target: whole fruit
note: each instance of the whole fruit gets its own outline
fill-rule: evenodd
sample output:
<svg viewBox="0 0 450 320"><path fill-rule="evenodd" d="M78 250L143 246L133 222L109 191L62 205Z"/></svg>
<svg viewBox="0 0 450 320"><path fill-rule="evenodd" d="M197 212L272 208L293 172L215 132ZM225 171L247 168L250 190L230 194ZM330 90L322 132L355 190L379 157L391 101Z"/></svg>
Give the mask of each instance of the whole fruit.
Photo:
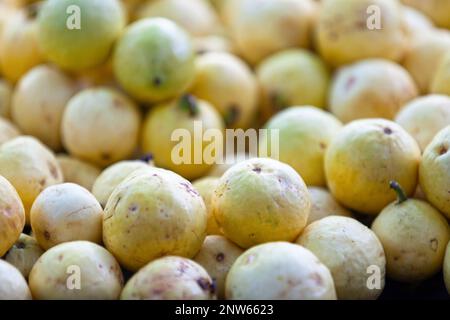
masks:
<svg viewBox="0 0 450 320"><path fill-rule="evenodd" d="M106 60L110 53L116 40L120 36L125 24L124 13L118 0L49 0L44 2L38 17L38 36L39 45L47 59L64 69L73 70L86 69L100 64Z"/></svg>
<svg viewBox="0 0 450 320"><path fill-rule="evenodd" d="M212 208L212 198L214 191L217 186L219 181L219 177L206 177L197 180L192 183L194 188L198 191L204 201L206 207L207 213L207 229L206 231L208 235L222 235L222 233L214 215Z"/></svg>
<svg viewBox="0 0 450 320"><path fill-rule="evenodd" d="M330 110L338 118L345 123L358 119L367 118L378 118L393 119L402 106L418 95L418 91L413 79L401 66L386 60L376 59L369 59L341 68L337 73L332 82L329 103Z"/></svg>
<svg viewBox="0 0 450 320"><path fill-rule="evenodd" d="M21 134L18 128L11 122L4 118L0 117L0 145L19 136Z"/></svg>
<svg viewBox="0 0 450 320"><path fill-rule="evenodd" d="M32 135L40 140L54 150L58 150L62 148L61 137L61 122L67 103L77 90L75 82L59 70L49 65L41 65L32 69L22 77L15 88L12 100L11 110L12 118L24 134Z"/></svg>
<svg viewBox="0 0 450 320"><path fill-rule="evenodd" d="M60 154L56 156L57 161L61 168L64 178L64 182L68 182L77 184L87 189L87 190L91 190L94 183L101 172L99 168L89 163L67 155Z"/></svg>
<svg viewBox="0 0 450 320"><path fill-rule="evenodd" d="M116 46L113 63L115 78L126 91L137 99L146 102L153 103L175 97L185 91L193 81L195 74L195 65L194 61L195 55L193 45L188 34L173 22L163 18L148 18L133 23L128 27Z"/></svg>
<svg viewBox="0 0 450 320"><path fill-rule="evenodd" d="M78 240L85 240L97 243L100 243L102 239L102 229L103 211L101 206L92 194L84 188L78 185L71 183L58 184L60 185L51 186L41 192L34 202L30 212L30 220L33 233L40 246L46 250L60 243Z"/></svg>
<svg viewBox="0 0 450 320"><path fill-rule="evenodd" d="M225 284L226 278L231 267L239 256L245 251L243 250L223 236L217 235L212 235L206 237L202 247L193 260L203 266L215 283L217 289L218 299L225 299Z"/></svg>
<svg viewBox="0 0 450 320"><path fill-rule="evenodd" d="M137 146L141 120L140 114L136 105L124 95L118 91L104 87L98 87L96 88L82 90L69 100L68 104L64 113L62 121L62 140L64 145L70 154L80 158L91 162L100 166L106 166L129 157Z"/></svg>
<svg viewBox="0 0 450 320"><path fill-rule="evenodd" d="M434 93L438 93L443 94L450 96L450 48L447 53L442 59L438 66L435 74L431 83L430 91Z"/></svg>
<svg viewBox="0 0 450 320"><path fill-rule="evenodd" d="M54 247L45 252L38 260L32 269L29 276L29 284L33 297L38 300L113 300L118 299L123 285L123 276L119 265L112 255L104 248L96 244L86 241L74 241L61 244Z"/></svg>
<svg viewBox="0 0 450 320"><path fill-rule="evenodd" d="M296 239L306 224L310 210L310 198L305 183L295 170L287 165L275 160L267 158L255 158L238 163L231 168L221 177L212 197L212 205L214 214L221 229L225 236L243 248L248 248L261 243L276 241L292 241Z"/></svg>
<svg viewBox="0 0 450 320"><path fill-rule="evenodd" d="M11 85L6 80L2 79L0 79L0 116L5 118L9 118L10 116L11 101L13 89Z"/></svg>
<svg viewBox="0 0 450 320"><path fill-rule="evenodd" d="M336 300L336 293L332 276L328 268L320 262L314 254L301 246L285 242L273 242L256 246L248 250L238 258L229 271L226 281L226 298L232 300L279 300Z"/></svg>
<svg viewBox="0 0 450 320"><path fill-rule="evenodd" d="M450 239L450 228L446 220L441 213L425 201L414 199L408 199L398 183L391 181L390 185L398 194L398 200L386 207L374 221L372 225L372 229L378 237L383 245L387 261L387 275L394 280L405 282L415 282L425 280L441 270L444 258L446 246Z"/></svg>
<svg viewBox="0 0 450 320"><path fill-rule="evenodd" d="M417 175L421 154L420 149L414 139L402 128L396 123L382 119L366 119L354 121L343 128L332 141L325 155L325 170L329 188L334 197L345 206L363 213L376 215L387 205L395 200L395 194L389 191L388 181L395 180L402 184L407 195L413 195L417 185Z"/></svg>
<svg viewBox="0 0 450 320"><path fill-rule="evenodd" d="M44 250L40 247L35 238L25 234L21 234L19 238L10 249L5 256L4 259L11 264L17 268L22 274L26 278L28 278L30 272L35 263L44 252Z"/></svg>
<svg viewBox="0 0 450 320"><path fill-rule="evenodd" d="M326 217L307 226L297 241L297 243L314 253L323 264L328 267L333 277L338 299L349 299L353 300L358 299L376 299L383 291L385 279L385 272L386 260L382 246L376 235L368 228L353 218L333 216L335 217ZM375 266L379 276L379 283L374 283L374 287L369 286L371 273L367 272Z"/></svg>
<svg viewBox="0 0 450 320"><path fill-rule="evenodd" d="M331 193L327 190L323 188L317 187L309 187L308 189L310 196L312 204L310 214L308 218L308 225L312 223L328 216L340 216L351 217L351 212L338 203Z"/></svg>
<svg viewBox="0 0 450 320"><path fill-rule="evenodd" d="M297 171L307 185L325 186L326 182L324 168L324 157L327 147L342 127L342 124L331 114L314 107L306 106L290 107L272 117L265 126L269 133L263 136L259 143L260 157L263 150L271 150L271 132L277 130L279 137L278 146L274 155L269 152L268 157L275 157L280 161L289 165Z"/></svg>
<svg viewBox="0 0 450 320"><path fill-rule="evenodd" d="M417 0L402 0L403 3L409 6L416 8L421 11L428 16L435 22L437 26L450 29L450 21L448 13L450 12L450 1L446 0L429 0L425 1Z"/></svg>
<svg viewBox="0 0 450 320"><path fill-rule="evenodd" d="M175 255L190 258L194 256L200 248L206 235L206 210L205 205L201 197L188 181L174 173L163 169L149 168L138 174L132 175L117 186L111 195L106 205L103 223L103 238L106 248L115 255L121 264L128 269L137 270L154 259L167 255Z"/></svg>
<svg viewBox="0 0 450 320"><path fill-rule="evenodd" d="M20 272L20 271L6 261L0 259L0 300L31 300L32 298L29 288L26 281Z"/></svg>

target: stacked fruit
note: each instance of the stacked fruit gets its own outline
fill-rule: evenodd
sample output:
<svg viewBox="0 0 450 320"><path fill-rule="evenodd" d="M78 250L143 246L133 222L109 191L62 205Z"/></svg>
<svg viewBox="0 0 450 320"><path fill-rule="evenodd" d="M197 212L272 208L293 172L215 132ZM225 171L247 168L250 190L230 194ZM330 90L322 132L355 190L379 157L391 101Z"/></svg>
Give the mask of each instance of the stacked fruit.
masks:
<svg viewBox="0 0 450 320"><path fill-rule="evenodd" d="M386 280L417 284L443 271L444 280L450 292L450 29L450 0L67 0L0 0L0 239L0 299L377 299L383 291ZM224 133L226 128L241 133L248 129L264 129L279 136L276 146L270 134L261 136L255 147L250 140L243 150L233 150L234 163L221 163L228 141L214 141L211 132ZM187 148L181 149L177 135L188 138ZM215 161L196 158L198 149ZM176 161L192 154L193 161Z"/></svg>

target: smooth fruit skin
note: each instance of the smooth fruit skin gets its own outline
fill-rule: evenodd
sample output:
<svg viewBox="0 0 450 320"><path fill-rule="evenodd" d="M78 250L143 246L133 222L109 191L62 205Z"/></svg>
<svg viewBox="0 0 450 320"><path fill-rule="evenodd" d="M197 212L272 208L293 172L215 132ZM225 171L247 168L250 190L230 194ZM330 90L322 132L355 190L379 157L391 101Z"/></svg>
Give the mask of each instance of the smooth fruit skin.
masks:
<svg viewBox="0 0 450 320"><path fill-rule="evenodd" d="M125 21L124 14L118 0L49 0L44 3L38 17L38 39L39 45L47 59L64 69L73 70L80 70L90 68L100 64L106 60L111 51L116 40L120 35L124 27ZM78 12L73 8L79 8L79 17Z"/></svg>
<svg viewBox="0 0 450 320"><path fill-rule="evenodd" d="M123 300L212 300L216 299L213 281L204 268L192 260L185 258L173 256L167 256L151 262L141 269L128 281L123 290L120 299Z"/></svg>
<svg viewBox="0 0 450 320"><path fill-rule="evenodd" d="M71 183L65 183L49 187L40 193L34 202L30 212L30 221L34 236L42 248L47 249L64 242L83 240L98 243L102 242L102 231L103 209L93 195L86 189L78 185Z"/></svg>
<svg viewBox="0 0 450 320"><path fill-rule="evenodd" d="M114 300L118 299L123 286L123 276L119 265L112 255L104 248L96 244L86 241L74 241L61 244L54 247L45 252L38 260L32 269L29 276L29 285L34 299L41 300ZM76 289L77 282L73 277L79 275L79 289Z"/></svg>
<svg viewBox="0 0 450 320"><path fill-rule="evenodd" d="M198 252L206 236L206 210L205 205L201 197L188 181L174 173L163 169L149 168L131 176L118 185L110 197L105 208L105 214L103 222L103 238L106 248L115 255L118 260L125 268L135 271L151 261L165 255L176 255L191 258Z"/></svg>
<svg viewBox="0 0 450 320"><path fill-rule="evenodd" d="M369 58L382 58L397 61L402 58L406 48L406 37L402 24L402 19L401 10L399 4L394 1L388 0L325 0L322 4L318 20L316 32L316 39L318 50L323 58L330 64L334 66L338 66ZM379 30L375 24L373 31L368 25L373 21L374 12L368 10L375 7L378 8L381 19L381 24Z"/></svg>
<svg viewBox="0 0 450 320"><path fill-rule="evenodd" d="M430 91L434 93L442 94L450 96L450 50L442 59L438 67L431 84Z"/></svg>
<svg viewBox="0 0 450 320"><path fill-rule="evenodd" d="M64 111L69 100L76 92L77 88L75 82L69 77L55 67L48 65L41 65L32 69L23 76L18 83L14 91L11 108L12 119L18 126L24 134L32 135L40 140L52 149L57 151L62 148L61 135L61 123Z"/></svg>
<svg viewBox="0 0 450 320"><path fill-rule="evenodd" d="M393 119L402 107L408 102L418 96L418 91L414 81L407 71L400 66L392 62L381 59L367 59L344 67L338 70L331 84L329 100L329 110L339 119L345 123L358 119L369 118L378 118Z"/></svg>
<svg viewBox="0 0 450 320"><path fill-rule="evenodd" d="M306 224L311 206L309 195L305 184L300 176L290 166L269 158L255 158L238 163L228 170L220 179L212 199L213 212L220 227L225 236L243 248L248 248L258 244L274 241L292 241L296 239Z"/></svg>
<svg viewBox="0 0 450 320"><path fill-rule="evenodd" d="M402 8L402 15L403 25L410 42L414 41L416 38L421 36L428 32L432 32L434 25L432 21L424 14L420 11L409 6L403 5Z"/></svg>
<svg viewBox="0 0 450 320"><path fill-rule="evenodd" d="M87 189L87 190L91 190L93 185L97 178L101 174L101 170L97 167L89 163L67 155L60 154L56 156L57 161L61 168L64 178L64 182L68 182L77 184Z"/></svg>
<svg viewBox="0 0 450 320"><path fill-rule="evenodd" d="M447 248L444 261L443 269L444 275L444 279L446 286L447 290L449 293L450 295L450 241L449 244L448 243Z"/></svg>
<svg viewBox="0 0 450 320"><path fill-rule="evenodd" d="M328 148L325 157L325 169L329 190L338 201L347 207L366 214L376 215L387 205L395 200L395 194L389 190L389 180L396 180L402 185L407 195L413 195L417 185L417 176L421 153L416 141L402 128L396 123L382 119L365 119L351 122L339 132Z"/></svg>
<svg viewBox="0 0 450 320"><path fill-rule="evenodd" d="M271 142L270 132L278 129L279 139L279 147L275 155L269 154L269 157L277 157L278 160L289 165L297 171L307 185L320 186L325 186L326 182L324 168L324 156L327 148L331 141L342 128L342 123L331 114L315 107L305 106L299 106L286 109L271 118L265 127L270 133L261 139L259 144L260 156L265 156L261 154L264 146L268 146L267 150L271 150L270 146Z"/></svg>
<svg viewBox="0 0 450 320"><path fill-rule="evenodd" d="M442 212L450 219L450 150L450 126L447 126L438 133L424 151L419 172L420 185L429 202Z"/></svg>
<svg viewBox="0 0 450 320"><path fill-rule="evenodd" d="M404 282L415 282L424 280L431 277L441 269L447 244L450 239L450 228L445 218L434 208L426 202L414 199L409 199L399 204L395 202L386 207L375 220L372 225L372 229L378 237L383 245L387 261L387 276L393 279Z"/></svg>
<svg viewBox="0 0 450 320"><path fill-rule="evenodd" d="M417 9L421 11L433 20L433 21L438 27L450 29L450 21L449 17L450 7L450 1L446 0L429 0L425 1L417 0L401 0L404 4L412 7Z"/></svg>
<svg viewBox="0 0 450 320"><path fill-rule="evenodd" d="M248 250L238 258L229 271L226 281L226 299L232 300L336 300L336 293L332 276L327 267L321 263L313 253L299 245L283 242L273 242L256 246Z"/></svg>
<svg viewBox="0 0 450 320"><path fill-rule="evenodd" d="M386 260L382 245L376 235L368 228L353 218L333 216L335 217L326 217L307 226L297 241L297 243L314 253L323 264L328 267L333 277L338 299L353 299L372 300L377 299L383 290L385 281L385 274ZM378 267L380 279L379 288L368 288L368 281L371 274L367 271L373 266Z"/></svg>
<svg viewBox="0 0 450 320"><path fill-rule="evenodd" d="M114 73L120 85L133 97L144 102L153 103L175 97L187 89L193 81L195 74L195 55L193 45L188 34L173 22L163 18L147 18L131 24L126 30L116 46L113 59Z"/></svg>
<svg viewBox="0 0 450 320"><path fill-rule="evenodd" d="M25 225L25 211L21 199L11 183L2 176L0 176L0 257L6 253L19 237Z"/></svg>
<svg viewBox="0 0 450 320"><path fill-rule="evenodd" d="M31 300L32 298L29 288L26 281L20 272L13 266L4 260L0 259L0 300Z"/></svg>
<svg viewBox="0 0 450 320"><path fill-rule="evenodd" d="M0 117L0 145L21 135L21 131L17 128L15 124L4 118Z"/></svg>
<svg viewBox="0 0 450 320"><path fill-rule="evenodd" d="M256 70L257 78L261 88L262 96L261 101L262 111L262 116L266 120L279 111L287 107L299 105L311 105L320 108L325 108L330 81L330 73L327 67L321 59L316 55L308 51L299 49L291 49L276 53L263 60Z"/></svg>
<svg viewBox="0 0 450 320"><path fill-rule="evenodd" d="M335 216L340 216L351 217L351 212L340 204L336 200L328 190L320 187L308 187L308 189L311 199L312 204L310 214L308 218L308 225L314 222L331 215Z"/></svg>
<svg viewBox="0 0 450 320"><path fill-rule="evenodd" d="M40 247L35 238L28 235L22 233L19 238L10 249L5 256L4 259L11 264L17 268L22 274L26 278L28 278L30 272L35 263L44 252L44 250Z"/></svg>
<svg viewBox="0 0 450 320"><path fill-rule="evenodd" d="M203 199L204 200L207 212L207 229L206 231L208 235L222 235L222 232L213 213L212 206L212 198L214 191L217 186L219 181L219 177L206 177L197 180L192 183L193 187L197 190Z"/></svg>
<svg viewBox="0 0 450 320"><path fill-rule="evenodd" d="M217 289L218 299L225 299L225 284L226 278L231 267L239 256L245 251L223 236L217 235L212 235L206 237L202 247L193 260L202 265L215 282Z"/></svg>
<svg viewBox="0 0 450 320"><path fill-rule="evenodd" d="M395 121L403 127L418 143L422 151L424 150L438 132L450 124L450 97L439 94L430 94L432 95L423 96L413 100L404 106L396 116Z"/></svg>

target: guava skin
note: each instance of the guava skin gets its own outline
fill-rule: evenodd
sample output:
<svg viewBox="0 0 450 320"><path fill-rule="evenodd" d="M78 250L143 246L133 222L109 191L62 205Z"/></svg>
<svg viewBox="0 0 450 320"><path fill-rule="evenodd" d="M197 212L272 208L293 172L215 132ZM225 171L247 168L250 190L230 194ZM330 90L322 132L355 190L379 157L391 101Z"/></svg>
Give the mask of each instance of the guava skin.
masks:
<svg viewBox="0 0 450 320"><path fill-rule="evenodd" d="M4 260L0 259L0 300L31 300L32 298L29 288L25 279L22 275L19 270Z"/></svg>
<svg viewBox="0 0 450 320"><path fill-rule="evenodd" d="M331 215L350 217L352 216L351 212L340 204L337 201L328 190L320 187L308 187L308 189L311 199L312 204L310 214L308 218L308 225L314 222Z"/></svg>
<svg viewBox="0 0 450 320"><path fill-rule="evenodd" d="M20 130L16 127L17 126L8 120L0 117L0 145L21 135L21 134Z"/></svg>
<svg viewBox="0 0 450 320"><path fill-rule="evenodd" d="M4 259L11 264L17 268L22 274L26 278L28 278L30 272L35 263L44 252L44 250L40 247L35 238L25 234L21 234L19 238L10 249L5 256Z"/></svg>
<svg viewBox="0 0 450 320"><path fill-rule="evenodd" d="M188 88L195 76L195 55L194 48L189 35L172 21L162 18L147 18L131 24L126 30L116 46L113 63L114 73L119 83L126 91L137 99L143 102L153 103L168 99L181 93Z"/></svg>
<svg viewBox="0 0 450 320"><path fill-rule="evenodd" d="M212 197L214 190L218 184L219 178L217 177L205 177L192 182L193 186L199 193L204 200L207 211L207 235L222 235L222 231L221 231L219 226L213 213L212 206Z"/></svg>
<svg viewBox="0 0 450 320"><path fill-rule="evenodd" d="M434 76L433 80L430 86L430 91L434 93L438 93L443 94L450 96L450 49L449 53L444 56L441 61Z"/></svg>
<svg viewBox="0 0 450 320"><path fill-rule="evenodd" d="M87 190L91 190L94 183L98 176L100 175L101 171L99 168L89 163L70 156L60 154L60 155L55 156L61 168L64 178L64 182L68 182L75 183L87 189Z"/></svg>

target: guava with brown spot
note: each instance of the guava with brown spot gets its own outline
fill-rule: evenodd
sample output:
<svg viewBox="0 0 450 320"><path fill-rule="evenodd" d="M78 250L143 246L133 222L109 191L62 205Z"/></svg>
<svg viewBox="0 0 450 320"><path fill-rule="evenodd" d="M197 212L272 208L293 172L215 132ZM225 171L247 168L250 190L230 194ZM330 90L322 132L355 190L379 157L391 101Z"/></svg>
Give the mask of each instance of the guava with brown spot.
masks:
<svg viewBox="0 0 450 320"><path fill-rule="evenodd" d="M11 264L17 268L22 274L26 278L28 278L30 272L35 263L44 252L44 250L40 247L35 238L28 235L22 233L19 238L9 250L5 256L4 259Z"/></svg>
<svg viewBox="0 0 450 320"><path fill-rule="evenodd" d="M31 300L32 298L28 285L25 279L18 269L4 260L0 259L0 300Z"/></svg>
<svg viewBox="0 0 450 320"><path fill-rule="evenodd" d="M398 193L398 200L387 206L373 222L372 229L378 237L384 247L387 263L387 276L398 281L412 283L428 279L441 270L444 259L446 246L450 239L450 228L447 221L440 212L425 201L414 199L408 199L399 184L392 180L389 185Z"/></svg>
<svg viewBox="0 0 450 320"><path fill-rule="evenodd" d="M299 245L285 242L272 242L253 247L242 254L231 267L226 280L226 298L230 300L336 300L336 292L332 276L328 268L310 251Z"/></svg>
<svg viewBox="0 0 450 320"><path fill-rule="evenodd" d="M119 298L123 285L123 276L119 265L111 253L99 245L86 241L74 241L57 245L44 253L38 260L31 270L29 277L29 284L33 297L38 300L115 300Z"/></svg>
<svg viewBox="0 0 450 320"><path fill-rule="evenodd" d="M322 188L318 187L307 187L311 198L311 205L312 203L310 214L308 218L308 225L323 218L330 216L340 216L351 217L351 212L340 204L327 189Z"/></svg>
<svg viewBox="0 0 450 320"><path fill-rule="evenodd" d="M239 256L245 251L223 236L219 235L211 235L206 237L201 249L193 259L195 261L204 267L215 283L217 289L218 299L225 299L225 284L226 278L231 267Z"/></svg>
<svg viewBox="0 0 450 320"><path fill-rule="evenodd" d="M121 300L211 300L216 299L216 294L214 282L203 267L191 260L186 258L171 256L161 258L149 263L141 269L128 281L123 290L121 296Z"/></svg>

